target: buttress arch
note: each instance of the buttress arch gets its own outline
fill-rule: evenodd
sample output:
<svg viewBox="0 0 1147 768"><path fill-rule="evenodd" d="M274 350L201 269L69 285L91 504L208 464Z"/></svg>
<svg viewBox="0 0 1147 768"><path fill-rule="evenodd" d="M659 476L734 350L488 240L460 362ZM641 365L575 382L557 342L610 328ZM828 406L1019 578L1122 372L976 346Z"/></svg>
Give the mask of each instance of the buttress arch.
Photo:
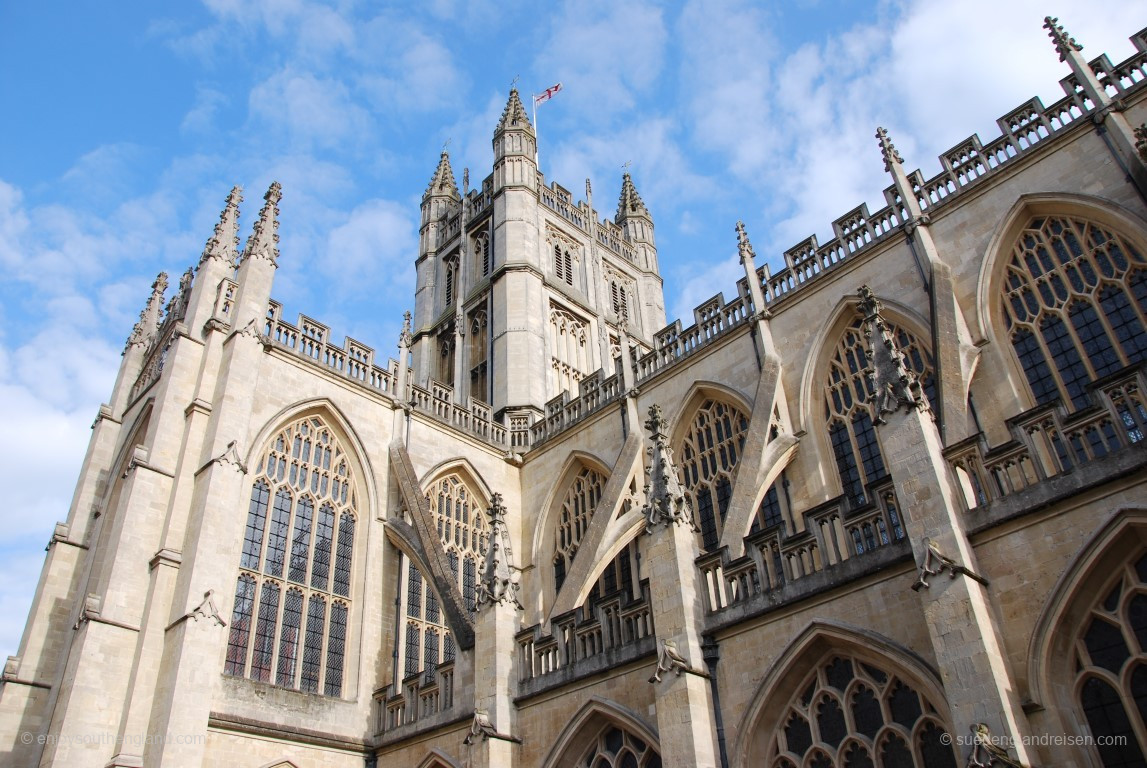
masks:
<svg viewBox="0 0 1147 768"><path fill-rule="evenodd" d="M942 722L950 722L945 694L937 671L915 652L872 630L833 620L814 620L790 642L772 664L746 707L737 727L736 736L730 747L730 765L736 768L749 768L763 764L773 736L781 726L790 703L802 682L828 658L836 654L847 654L863 662L867 661L895 675L924 695L936 708L935 716Z"/></svg>

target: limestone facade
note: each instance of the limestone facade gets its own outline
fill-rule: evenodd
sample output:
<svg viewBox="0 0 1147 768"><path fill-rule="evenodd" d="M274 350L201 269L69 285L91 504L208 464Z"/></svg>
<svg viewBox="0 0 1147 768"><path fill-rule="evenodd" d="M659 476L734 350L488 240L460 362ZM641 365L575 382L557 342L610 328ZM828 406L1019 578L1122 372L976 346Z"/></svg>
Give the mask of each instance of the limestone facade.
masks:
<svg viewBox="0 0 1147 768"><path fill-rule="evenodd" d="M536 137L516 90L495 129L492 173L472 190L443 152L423 198L415 300L393 360L303 314L292 323L273 299L280 187L267 190L254 231L240 251L236 188L198 262L173 287L160 275L126 344L119 379L97 416L71 509L53 533L19 653L6 661L0 698L0 762L14 766L726 766L1005 765L995 746L1023 765L1144 765L1147 722L1136 704L1147 692L1147 126L1147 29L1128 61L1089 60L1053 18L1046 26L1065 63L1065 98L1049 106L1035 99L1000 119L1001 135L985 145L975 135L943 155L937 177L908 171L886 131L875 137L892 182L878 212L862 205L834 222L830 243L811 238L784 252L783 269L763 267L742 224L736 234L746 277L681 320L666 324L652 215L626 173L612 219L598 213L588 181L583 201L537 172Z"/></svg>

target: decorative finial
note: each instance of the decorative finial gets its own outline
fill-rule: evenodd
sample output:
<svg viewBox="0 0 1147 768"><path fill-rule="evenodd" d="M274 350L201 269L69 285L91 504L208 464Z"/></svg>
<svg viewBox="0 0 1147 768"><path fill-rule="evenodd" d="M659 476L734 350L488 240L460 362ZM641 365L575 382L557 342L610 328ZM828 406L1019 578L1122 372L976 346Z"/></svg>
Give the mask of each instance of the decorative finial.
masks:
<svg viewBox="0 0 1147 768"><path fill-rule="evenodd" d="M441 152L444 155L448 153L448 148L451 140L449 137L445 139Z"/></svg>
<svg viewBox="0 0 1147 768"><path fill-rule="evenodd" d="M516 74L512 80L510 86L511 92L517 92L517 85L519 81L520 76Z"/></svg>
<svg viewBox="0 0 1147 768"><path fill-rule="evenodd" d="M1147 122L1134 129L1134 134L1136 141L1135 146L1143 162L1147 164Z"/></svg>
<svg viewBox="0 0 1147 768"><path fill-rule="evenodd" d="M400 349L409 349L412 343L411 324L412 317L411 312L408 310L403 313L403 325L400 333L399 346Z"/></svg>
<svg viewBox="0 0 1147 768"><path fill-rule="evenodd" d="M127 341L127 346L150 346L156 336L158 330L163 304L163 297L168 285L168 277L166 272L160 272L153 283L149 297Z"/></svg>
<svg viewBox="0 0 1147 768"><path fill-rule="evenodd" d="M506 525L503 498L500 493L493 493L488 512L490 531L488 536L485 569L477 588L477 603L479 607L489 604L511 604L519 609L524 608L517 597L520 587L518 574L514 564L508 529Z"/></svg>
<svg viewBox="0 0 1147 768"><path fill-rule="evenodd" d="M738 248L740 260L742 264L755 259L755 253L745 229L743 222L739 220L735 227L738 237Z"/></svg>
<svg viewBox="0 0 1147 768"><path fill-rule="evenodd" d="M592 198L592 192L591 181L587 176L585 183L586 196L587 202Z"/></svg>
<svg viewBox="0 0 1147 768"><path fill-rule="evenodd" d="M277 232L279 210L277 206L281 198L281 186L276 180L270 186L264 197L265 203L254 226L254 230L247 243L243 259L259 258L268 259L273 266L277 266L279 236Z"/></svg>
<svg viewBox="0 0 1147 768"><path fill-rule="evenodd" d="M623 175L624 174L628 175L628 171L632 164L633 161L629 160L622 164Z"/></svg>
<svg viewBox="0 0 1147 768"><path fill-rule="evenodd" d="M658 404L652 404L649 409L645 427L649 432L652 445L646 450L648 461L645 469L646 479L644 490L646 502L642 509L646 522L645 531L652 534L661 525L685 524L696 532L689 501L680 483L668 441L669 426Z"/></svg>
<svg viewBox="0 0 1147 768"><path fill-rule="evenodd" d="M876 137L880 145L886 172L891 172L893 163L900 164L904 163L902 159L889 137L887 131L882 127L876 128Z"/></svg>
<svg viewBox="0 0 1147 768"><path fill-rule="evenodd" d="M238 229L239 204L242 200L242 188L236 184L231 190L227 198L219 220L215 226L213 236L207 241L199 263L201 267L208 259L218 259L228 264L233 263L239 242Z"/></svg>
<svg viewBox="0 0 1147 768"><path fill-rule="evenodd" d="M1058 18L1050 16L1046 16L1044 22L1044 28L1048 30L1049 36L1054 43L1057 51L1060 55L1060 61L1065 61L1070 51L1082 51L1082 46L1076 42L1074 38L1067 33L1062 25L1058 24Z"/></svg>
<svg viewBox="0 0 1147 768"><path fill-rule="evenodd" d="M464 194L468 193L470 180L468 167L464 167L463 176L463 188Z"/></svg>
<svg viewBox="0 0 1147 768"><path fill-rule="evenodd" d="M928 410L929 404L916 375L908 366L904 355L899 349L894 334L881 315L882 305L867 285L862 285L858 291L858 309L863 315L863 328L869 343L866 353L872 403L875 411L874 423L883 424L885 414L894 413L903 407L923 411Z"/></svg>

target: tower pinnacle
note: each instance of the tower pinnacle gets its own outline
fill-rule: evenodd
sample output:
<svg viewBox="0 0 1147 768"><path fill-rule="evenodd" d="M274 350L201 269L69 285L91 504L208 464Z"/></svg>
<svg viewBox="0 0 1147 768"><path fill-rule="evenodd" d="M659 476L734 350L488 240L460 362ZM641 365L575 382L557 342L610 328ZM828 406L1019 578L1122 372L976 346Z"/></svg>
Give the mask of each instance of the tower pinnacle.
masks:
<svg viewBox="0 0 1147 768"><path fill-rule="evenodd" d="M899 164L903 164L903 160L890 139L886 130L882 127L878 127L876 131L876 137L879 143L884 161L886 172L891 172L893 163Z"/></svg>
<svg viewBox="0 0 1147 768"><path fill-rule="evenodd" d="M1070 51L1082 51L1082 46L1076 42L1074 38L1067 33L1062 25L1058 24L1058 18L1050 16L1046 16L1044 22L1044 27L1049 31L1049 36L1053 41L1062 61L1066 61Z"/></svg>
<svg viewBox="0 0 1147 768"><path fill-rule="evenodd" d="M247 242L242 260L253 258L263 258L269 260L272 265L277 266L277 260L279 253L277 245L279 238L277 233L278 225L277 216L279 212L277 204L281 198L281 186L277 181L272 183L264 197L265 203L254 226L254 230Z"/></svg>
<svg viewBox="0 0 1147 768"><path fill-rule="evenodd" d="M242 188L236 184L232 189L227 198L225 206L215 227L213 235L207 242L200 261L200 266L209 259L218 259L228 264L233 263L239 240L238 231L239 204L242 200Z"/></svg>
<svg viewBox="0 0 1147 768"><path fill-rule="evenodd" d="M445 149L441 152L439 163L435 170L423 198L435 195L446 195L454 199L459 198L459 193L447 151Z"/></svg>
<svg viewBox="0 0 1147 768"><path fill-rule="evenodd" d="M509 98L498 125L495 133L509 129L525 129L533 133L533 129L520 98L516 88L511 88Z"/></svg>
<svg viewBox="0 0 1147 768"><path fill-rule="evenodd" d="M623 181L618 206L616 218L618 222L630 216L640 215L649 216L649 212L637 191L628 172L624 172Z"/></svg>

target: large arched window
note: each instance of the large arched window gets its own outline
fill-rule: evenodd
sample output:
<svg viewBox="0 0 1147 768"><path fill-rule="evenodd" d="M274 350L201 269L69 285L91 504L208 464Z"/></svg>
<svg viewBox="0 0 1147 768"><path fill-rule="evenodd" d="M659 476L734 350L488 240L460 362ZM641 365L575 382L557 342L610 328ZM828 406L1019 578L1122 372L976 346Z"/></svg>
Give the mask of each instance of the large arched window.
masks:
<svg viewBox="0 0 1147 768"><path fill-rule="evenodd" d="M1109 229L1086 219L1064 216L1039 216L1031 218L1014 243L1003 281L1002 312L1009 339L1038 405L1059 399L1073 410L1088 405L1088 383L1147 358L1147 262L1132 244Z"/></svg>
<svg viewBox="0 0 1147 768"><path fill-rule="evenodd" d="M958 765L953 748L941 740L947 730L935 706L908 681L869 661L847 654L833 654L820 663L796 690L769 741L767 767L777 768L872 768L877 765L901 768L954 768Z"/></svg>
<svg viewBox="0 0 1147 768"><path fill-rule="evenodd" d="M342 696L347 649L356 515L356 489L348 458L332 431L319 416L306 416L281 431L260 457L251 494L225 665L225 673L328 696Z"/></svg>
<svg viewBox="0 0 1147 768"><path fill-rule="evenodd" d="M681 479L692 506L696 522L701 530L703 549L712 549L718 545L732 491L732 486L749 422L745 413L733 405L714 399L706 399L697 410L677 453Z"/></svg>
<svg viewBox="0 0 1147 768"><path fill-rule="evenodd" d="M455 646L454 639L447 625L436 593L419 568L407 558L402 558L398 618L396 624L399 634L397 668L397 679L401 680L426 671L433 672L439 664L451 662L455 657Z"/></svg>
<svg viewBox="0 0 1147 768"><path fill-rule="evenodd" d="M862 320L858 317L843 333L831 359L825 387L825 415L830 445L837 467L843 492L851 505L860 506L867 502L865 486L885 476L887 471L873 424L872 388L866 355L868 342L862 328ZM913 334L886 320L910 369L916 374L930 402L935 408L935 385L931 355Z"/></svg>
<svg viewBox="0 0 1147 768"><path fill-rule="evenodd" d="M1086 616L1075 640L1072 668L1075 672L1076 701L1095 739L1097 751L1105 767L1147 765L1144 755L1147 744L1147 553L1140 552L1119 568L1114 583L1101 593Z"/></svg>

